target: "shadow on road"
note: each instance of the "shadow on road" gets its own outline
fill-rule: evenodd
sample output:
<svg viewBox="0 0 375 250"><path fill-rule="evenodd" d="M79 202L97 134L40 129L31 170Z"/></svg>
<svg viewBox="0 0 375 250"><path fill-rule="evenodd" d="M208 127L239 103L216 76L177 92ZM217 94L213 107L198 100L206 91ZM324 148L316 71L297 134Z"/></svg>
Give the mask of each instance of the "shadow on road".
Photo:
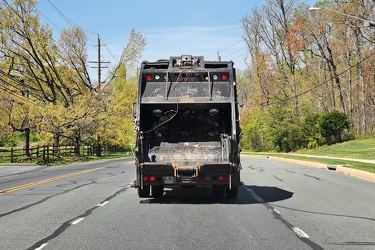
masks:
<svg viewBox="0 0 375 250"><path fill-rule="evenodd" d="M201 186L196 187L189 189L178 187L172 188L174 189L166 188L164 190L164 196L161 198L152 198L144 199L139 202L142 204L236 204L240 205L247 204L256 204L261 202L253 196L252 193L248 191L250 189L266 203L289 199L293 196L293 193L276 187L260 186L256 186L246 185L239 188L238 198L234 199L230 199L225 197L221 198L217 198L213 197L211 187Z"/></svg>
<svg viewBox="0 0 375 250"><path fill-rule="evenodd" d="M265 203L280 201L285 200L291 198L293 195L293 193L276 187L262 186L248 186L247 184L246 188L251 190L257 194Z"/></svg>

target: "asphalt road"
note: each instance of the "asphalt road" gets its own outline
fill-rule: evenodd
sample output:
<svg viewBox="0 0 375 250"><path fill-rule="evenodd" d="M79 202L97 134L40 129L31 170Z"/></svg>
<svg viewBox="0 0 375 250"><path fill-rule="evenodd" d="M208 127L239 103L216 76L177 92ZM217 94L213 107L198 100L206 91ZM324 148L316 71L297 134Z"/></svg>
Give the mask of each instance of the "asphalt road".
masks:
<svg viewBox="0 0 375 250"><path fill-rule="evenodd" d="M284 162L280 162L264 157L255 157L243 156L242 161L242 181L246 184L239 189L239 197L235 200L213 198L209 187L200 187L189 189L166 189L163 199L139 199L135 189L128 187L134 179L134 161L130 158L126 158L52 167L28 166L0 166L0 249L299 249L375 249L375 183L335 172Z"/></svg>

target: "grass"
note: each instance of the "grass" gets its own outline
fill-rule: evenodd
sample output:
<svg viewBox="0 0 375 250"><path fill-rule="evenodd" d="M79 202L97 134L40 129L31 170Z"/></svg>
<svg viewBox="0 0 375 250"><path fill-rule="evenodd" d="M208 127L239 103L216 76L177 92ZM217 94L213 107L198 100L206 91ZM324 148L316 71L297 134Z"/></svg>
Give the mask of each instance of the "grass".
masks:
<svg viewBox="0 0 375 250"><path fill-rule="evenodd" d="M264 152L260 153L244 152L244 154L268 155L272 154L278 157L292 159L321 163L329 165L342 165L350 168L362 170L370 172L375 173L375 164L368 163L364 163L359 161L352 160L336 159L332 159L309 157L309 155L316 156L321 156L337 158L360 159L371 160L375 160L375 139L368 139L364 140L355 140L329 146L326 146L315 149L307 150L302 150L298 152L285 154L286 153L270 153ZM305 156L297 155L299 154L307 155Z"/></svg>
<svg viewBox="0 0 375 250"><path fill-rule="evenodd" d="M336 144L329 146L322 147L312 150L304 150L296 153L324 156L327 156L343 158L365 159L370 160L375 160L375 139L367 139L365 140L357 140Z"/></svg>
<svg viewBox="0 0 375 250"><path fill-rule="evenodd" d="M369 163L365 163L357 161L345 160L338 159L314 158L306 156L302 156L285 154L277 154L277 157L285 158L305 161L314 162L330 165L339 165L344 166L350 168L367 171L368 172L375 173L375 164Z"/></svg>

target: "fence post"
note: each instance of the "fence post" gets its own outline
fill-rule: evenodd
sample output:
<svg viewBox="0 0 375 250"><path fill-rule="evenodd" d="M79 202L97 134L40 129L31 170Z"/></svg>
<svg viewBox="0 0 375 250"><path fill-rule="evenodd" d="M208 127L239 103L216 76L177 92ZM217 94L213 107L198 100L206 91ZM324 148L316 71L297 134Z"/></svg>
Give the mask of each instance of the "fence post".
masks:
<svg viewBox="0 0 375 250"><path fill-rule="evenodd" d="M13 156L14 158L14 152L12 147L11 149L11 163L15 162L14 161Z"/></svg>
<svg viewBox="0 0 375 250"><path fill-rule="evenodd" d="M43 146L43 157L42 155L43 159L43 163L47 162L46 161L46 154L45 153L46 149L44 148L47 146Z"/></svg>

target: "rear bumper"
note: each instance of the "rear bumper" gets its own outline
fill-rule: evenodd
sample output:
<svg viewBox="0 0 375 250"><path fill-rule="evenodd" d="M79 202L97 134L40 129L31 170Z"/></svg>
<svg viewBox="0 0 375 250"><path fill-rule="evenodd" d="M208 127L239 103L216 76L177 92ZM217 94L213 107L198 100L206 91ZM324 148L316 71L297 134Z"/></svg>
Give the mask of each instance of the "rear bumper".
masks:
<svg viewBox="0 0 375 250"><path fill-rule="evenodd" d="M239 172L239 168L230 163L209 163L193 167L174 167L171 163L163 164L151 162L146 162L137 166L138 178L138 183L142 185L222 185L239 186L241 185Z"/></svg>

